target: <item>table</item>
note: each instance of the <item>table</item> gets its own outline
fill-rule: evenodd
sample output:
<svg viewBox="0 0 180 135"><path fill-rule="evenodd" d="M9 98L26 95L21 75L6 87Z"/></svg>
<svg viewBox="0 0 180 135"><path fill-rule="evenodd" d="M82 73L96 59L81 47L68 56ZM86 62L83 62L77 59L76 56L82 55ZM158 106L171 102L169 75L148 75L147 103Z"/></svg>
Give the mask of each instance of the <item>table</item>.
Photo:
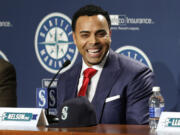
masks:
<svg viewBox="0 0 180 135"><path fill-rule="evenodd" d="M72 128L55 128L39 127L35 128L37 129L26 128L25 130L22 128L17 129L15 128L10 130L4 129L0 129L0 135L2 134L5 135L42 135L110 135L114 134L127 135L154 135L154 133L151 133L149 128L148 125L125 125L107 124L101 124L99 125L90 127Z"/></svg>

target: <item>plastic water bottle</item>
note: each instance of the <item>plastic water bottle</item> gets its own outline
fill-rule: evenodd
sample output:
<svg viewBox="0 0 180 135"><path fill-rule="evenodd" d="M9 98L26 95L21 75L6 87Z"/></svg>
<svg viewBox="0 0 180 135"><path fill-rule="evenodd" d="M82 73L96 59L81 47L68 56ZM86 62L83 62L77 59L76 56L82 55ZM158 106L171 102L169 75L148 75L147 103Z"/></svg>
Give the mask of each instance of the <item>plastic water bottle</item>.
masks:
<svg viewBox="0 0 180 135"><path fill-rule="evenodd" d="M149 125L151 129L156 129L159 121L160 115L161 113L164 109L165 104L164 103L164 99L160 92L160 87L153 87L152 92L153 90L153 95L150 97L149 102Z"/></svg>

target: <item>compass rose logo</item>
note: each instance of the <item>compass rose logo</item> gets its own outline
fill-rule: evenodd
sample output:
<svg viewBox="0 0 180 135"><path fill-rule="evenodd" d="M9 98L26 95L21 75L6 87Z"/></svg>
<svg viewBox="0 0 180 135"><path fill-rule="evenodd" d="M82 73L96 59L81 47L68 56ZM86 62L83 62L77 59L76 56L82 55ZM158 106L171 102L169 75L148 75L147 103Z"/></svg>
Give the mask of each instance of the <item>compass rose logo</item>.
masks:
<svg viewBox="0 0 180 135"><path fill-rule="evenodd" d="M56 73L62 66L65 61L70 60L71 64L62 70L61 73L64 72L70 68L71 68L75 61L78 53L77 49L73 41L71 25L71 19L65 15L61 13L51 13L42 19L42 20L38 26L35 36L35 51L38 58L38 59L43 67L48 71L52 73Z"/></svg>
<svg viewBox="0 0 180 135"><path fill-rule="evenodd" d="M116 50L117 53L122 54L131 58L139 61L147 66L153 71L152 65L149 59L143 51L138 48L134 46L122 46L124 47L120 47L120 48Z"/></svg>

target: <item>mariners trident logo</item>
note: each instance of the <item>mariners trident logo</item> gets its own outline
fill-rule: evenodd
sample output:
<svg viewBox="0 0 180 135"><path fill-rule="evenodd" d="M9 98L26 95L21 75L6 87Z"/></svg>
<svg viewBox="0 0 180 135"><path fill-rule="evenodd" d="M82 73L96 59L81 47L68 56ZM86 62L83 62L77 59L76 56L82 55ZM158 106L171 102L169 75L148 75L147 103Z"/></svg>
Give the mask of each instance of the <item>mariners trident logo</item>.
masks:
<svg viewBox="0 0 180 135"><path fill-rule="evenodd" d="M67 16L61 13L52 13L44 17L38 26L35 36L35 51L39 61L42 66L48 71L52 73L56 73L62 66L65 61L70 60L71 64L62 70L61 73L64 72L70 68L71 68L75 61L78 53L77 49L73 42L72 32L71 25L71 19Z"/></svg>
<svg viewBox="0 0 180 135"><path fill-rule="evenodd" d="M62 110L61 118L62 120L66 120L68 116L68 111L69 107L68 106L64 106Z"/></svg>

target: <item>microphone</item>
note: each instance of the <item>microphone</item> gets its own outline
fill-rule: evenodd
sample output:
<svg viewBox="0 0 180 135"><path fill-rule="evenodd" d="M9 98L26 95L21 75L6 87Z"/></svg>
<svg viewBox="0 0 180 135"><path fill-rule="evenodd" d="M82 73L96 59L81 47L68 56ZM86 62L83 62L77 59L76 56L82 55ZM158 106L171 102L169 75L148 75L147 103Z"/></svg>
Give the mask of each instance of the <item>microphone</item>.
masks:
<svg viewBox="0 0 180 135"><path fill-rule="evenodd" d="M69 65L71 62L70 60L67 60L63 65L54 76L49 84L47 88L48 91L50 87L53 82L61 70Z"/></svg>
<svg viewBox="0 0 180 135"><path fill-rule="evenodd" d="M49 92L53 90L50 90L51 85L54 81L61 70L68 66L71 62L70 60L67 60L63 65L53 77L48 86L47 89L48 96L48 109L46 109L46 116L49 123L54 123L58 122L58 118L54 115L50 115L49 112L49 107L50 107L52 106L49 106L50 104L50 98L51 98L49 94L52 94ZM57 103L57 98L53 99L56 100ZM57 90L54 90L55 94L56 92L55 91Z"/></svg>

